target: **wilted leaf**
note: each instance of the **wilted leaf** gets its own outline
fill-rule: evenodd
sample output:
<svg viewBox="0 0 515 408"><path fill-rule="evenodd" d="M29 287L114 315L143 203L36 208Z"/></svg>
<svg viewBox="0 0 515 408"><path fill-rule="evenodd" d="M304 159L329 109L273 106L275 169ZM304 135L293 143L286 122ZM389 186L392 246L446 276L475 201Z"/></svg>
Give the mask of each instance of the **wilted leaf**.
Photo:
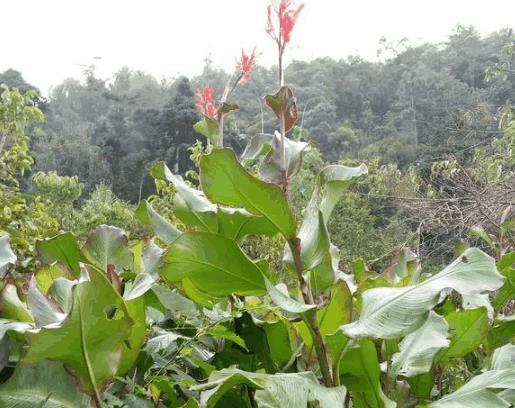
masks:
<svg viewBox="0 0 515 408"><path fill-rule="evenodd" d="M3 278L10 264L14 264L16 262L17 258L11 248L9 244L9 238L6 234L0 237L0 279Z"/></svg>

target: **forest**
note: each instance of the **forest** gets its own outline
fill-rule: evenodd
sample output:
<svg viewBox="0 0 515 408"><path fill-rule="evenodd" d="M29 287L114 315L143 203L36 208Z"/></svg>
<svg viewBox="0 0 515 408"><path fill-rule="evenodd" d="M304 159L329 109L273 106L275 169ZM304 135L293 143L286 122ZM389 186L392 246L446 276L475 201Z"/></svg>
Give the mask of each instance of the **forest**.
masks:
<svg viewBox="0 0 515 408"><path fill-rule="evenodd" d="M134 407L361 408L507 408L515 405L515 33L509 27L482 37L474 27L458 25L443 44L379 41L376 62L356 56L293 61L283 68L283 55L302 26L303 4L282 0L269 5L263 25L271 38L269 50L243 50L233 73L224 71L206 57L201 75L163 79L123 66L110 78L100 78L94 65L85 66L81 78L68 78L44 95L14 67L0 73L0 407L59 407L128 408ZM269 68L258 64L260 53L277 53L277 64Z"/></svg>

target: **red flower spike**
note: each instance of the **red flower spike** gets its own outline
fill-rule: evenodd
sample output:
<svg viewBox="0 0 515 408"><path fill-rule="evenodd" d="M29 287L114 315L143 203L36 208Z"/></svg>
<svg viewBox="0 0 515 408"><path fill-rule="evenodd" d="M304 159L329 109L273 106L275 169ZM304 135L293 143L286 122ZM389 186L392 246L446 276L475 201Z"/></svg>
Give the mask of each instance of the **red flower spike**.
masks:
<svg viewBox="0 0 515 408"><path fill-rule="evenodd" d="M238 83L241 85L247 82L251 77L251 71L255 64L255 47L251 54L247 55L243 49L242 50L241 59L237 63L237 70L241 73L241 78Z"/></svg>
<svg viewBox="0 0 515 408"><path fill-rule="evenodd" d="M266 29L266 32L278 43L280 48L284 49L285 45L290 41L292 31L296 23L298 17L304 6L304 4L300 4L296 9L292 8L293 0L281 0L278 4L272 0L272 4L268 6L267 10L268 14ZM276 31L272 19L272 7L277 16L279 27L278 33Z"/></svg>
<svg viewBox="0 0 515 408"><path fill-rule="evenodd" d="M215 118L216 112L214 97L214 89L207 86L201 89L197 89L195 93L196 104L197 108L201 114L213 119Z"/></svg>

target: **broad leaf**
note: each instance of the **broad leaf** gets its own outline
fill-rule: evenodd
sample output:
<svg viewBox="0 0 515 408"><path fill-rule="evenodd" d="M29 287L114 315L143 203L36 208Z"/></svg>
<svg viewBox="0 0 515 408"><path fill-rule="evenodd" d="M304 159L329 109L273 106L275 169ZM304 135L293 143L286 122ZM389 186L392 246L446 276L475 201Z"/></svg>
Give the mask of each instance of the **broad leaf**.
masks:
<svg viewBox="0 0 515 408"><path fill-rule="evenodd" d="M10 264L14 264L16 262L17 258L11 248L9 244L9 238L6 234L0 237L0 279L3 278Z"/></svg>
<svg viewBox="0 0 515 408"><path fill-rule="evenodd" d="M474 377L456 391L428 405L429 408L507 408L512 405L494 392L498 389L515 389L515 370L511 369L503 370L491 370Z"/></svg>
<svg viewBox="0 0 515 408"><path fill-rule="evenodd" d="M150 172L153 177L159 180L164 180L172 184L176 190L173 200L174 204L174 214L185 224L191 226L197 226L201 227L205 230L212 232L218 232L216 212L218 208L208 200L202 191L196 189L186 184L181 176L175 175L169 169L162 161L153 166Z"/></svg>
<svg viewBox="0 0 515 408"><path fill-rule="evenodd" d="M494 320L491 328L488 333L487 338L487 344L489 349L492 350L505 344L509 342L515 342L515 314L512 314L510 317L500 316Z"/></svg>
<svg viewBox="0 0 515 408"><path fill-rule="evenodd" d="M318 293L331 285L335 278L336 273L332 260L333 256L336 256L336 248L331 252L329 236L327 226L331 213L346 188L353 179L367 173L367 167L363 165L356 167L349 167L338 165L332 165L323 168L317 177L315 189L306 210L303 222L298 235L301 242L301 257L304 270L312 270L319 267L317 271L312 275L312 286L316 287ZM294 261L288 248L285 259L290 265Z"/></svg>
<svg viewBox="0 0 515 408"><path fill-rule="evenodd" d="M497 266L501 274L505 276L506 280L503 286L499 290L494 299L493 304L496 311L500 310L500 309L510 301L515 300L515 251L505 254L497 264Z"/></svg>
<svg viewBox="0 0 515 408"><path fill-rule="evenodd" d="M202 156L200 160L200 179L202 188L208 198L215 203L245 209L252 214L263 216L280 231L287 239L295 238L296 226L285 196L281 189L277 185L265 182L249 174L237 160L233 151L228 149L213 149L210 154Z"/></svg>
<svg viewBox="0 0 515 408"><path fill-rule="evenodd" d="M87 261L85 257L78 246L76 237L70 233L63 233L52 238L36 241L36 249L42 262L43 262L49 265L59 261L64 265L70 268L74 273L77 278L80 274L80 262L85 262Z"/></svg>
<svg viewBox="0 0 515 408"><path fill-rule="evenodd" d="M151 226L156 236L165 244L169 244L178 237L182 233L177 228L154 210L154 209L149 202L143 199L135 211L136 216L143 224Z"/></svg>
<svg viewBox="0 0 515 408"><path fill-rule="evenodd" d="M163 255L163 265L159 271L161 277L171 283L176 283L187 277L199 289L213 296L226 296L231 294L246 295L259 295L265 291L265 285L261 271L242 251L234 241L220 235L206 232L189 232L182 235L170 245Z"/></svg>
<svg viewBox="0 0 515 408"><path fill-rule="evenodd" d="M340 362L340 379L342 384L346 385L352 397L355 408L392 408L397 405L385 396L380 385L380 368L376 350L373 342L369 340L361 340L363 341L349 347L345 350Z"/></svg>
<svg viewBox="0 0 515 408"><path fill-rule="evenodd" d="M494 260L477 248L469 248L461 256L439 273L419 284L405 287L384 287L369 289L363 293L363 304L361 313L358 321L342 327L344 333L350 337L369 337L389 339L405 336L422 325L426 319L428 311L438 303L441 291L447 288L451 288L463 295L470 295L495 290L502 286L504 279L496 270Z"/></svg>
<svg viewBox="0 0 515 408"><path fill-rule="evenodd" d="M60 361L77 377L83 389L98 392L112 377L117 371L121 356L123 343L131 334L131 328L133 323L123 300L113 287L105 275L94 268L83 269L83 280L75 286L73 294L73 305L71 314L60 325L52 327L44 327L38 332L25 334L30 346L24 361L31 363L35 363L45 359Z"/></svg>
<svg viewBox="0 0 515 408"><path fill-rule="evenodd" d="M449 327L449 331L451 335L449 347L440 351L436 358L436 362L445 362L450 359L454 358L463 357L467 354L475 350L484 340L488 331L489 326L486 308L478 308L476 309L452 312L445 317Z"/></svg>
<svg viewBox="0 0 515 408"><path fill-rule="evenodd" d="M224 369L211 375L207 383L192 389L201 391L201 405L208 407L214 407L224 394L234 387L244 385L256 390L254 395L257 407L268 408L305 408L311 406L322 408L330 408L343 406L346 394L346 387L325 388L319 384L314 374L310 372L271 375L247 372L236 369Z"/></svg>
<svg viewBox="0 0 515 408"><path fill-rule="evenodd" d="M79 392L72 378L64 369L60 363L47 361L43 361L35 365L31 365L22 363L18 364L13 374L8 381L0 385L0 406L4 408L33 408L37 407L52 408L86 408L90 407L90 398Z"/></svg>
<svg viewBox="0 0 515 408"><path fill-rule="evenodd" d="M128 240L123 230L114 226L101 225L94 230L89 236L82 250L85 255L91 263L99 268L103 271L107 271L109 265L113 265L116 272L121 272L125 269L133 269L133 255L129 249L128 244Z"/></svg>
<svg viewBox="0 0 515 408"><path fill-rule="evenodd" d="M444 348L449 346L448 333L448 324L444 318L431 311L426 321L422 326L405 337L399 344L400 352L393 355L392 361L391 374L393 379L399 374L409 378L430 371L433 359L440 349Z"/></svg>
<svg viewBox="0 0 515 408"><path fill-rule="evenodd" d="M274 286L266 279L265 281L267 290L273 302L278 305L282 309L290 313L297 314L301 314L316 307L316 305L309 305L297 300L292 298L289 294L286 285L281 284Z"/></svg>
<svg viewBox="0 0 515 408"><path fill-rule="evenodd" d="M492 370L515 369L515 344L507 344L495 350L492 357L491 368Z"/></svg>

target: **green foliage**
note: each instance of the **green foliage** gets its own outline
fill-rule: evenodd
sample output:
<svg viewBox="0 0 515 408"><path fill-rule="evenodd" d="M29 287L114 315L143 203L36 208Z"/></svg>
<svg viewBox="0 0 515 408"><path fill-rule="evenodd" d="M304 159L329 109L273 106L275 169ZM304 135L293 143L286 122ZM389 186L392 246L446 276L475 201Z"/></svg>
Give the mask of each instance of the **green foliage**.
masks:
<svg viewBox="0 0 515 408"><path fill-rule="evenodd" d="M18 178L31 164L24 127L38 116L32 102L13 90L2 93L4 141L22 159L18 165L8 155L2 156L7 174L0 185L6 207L0 240L0 366L1 370L0 401L6 406L41 406L150 407L325 407L342 406L386 408L416 406L445 407L507 407L512 402L515 385L513 359L514 324L510 211L504 209L496 234L477 226L472 232L495 254L497 261L478 248L460 248L453 262L436 273L422 267L416 254L405 247L412 239L404 233L412 226L400 223L406 209L375 202L373 196L401 194L417 202L447 194L443 183L438 190L430 184L445 181L457 187L463 174L470 180L492 180L474 160L467 169L452 157L418 170L401 162L444 140L441 133L418 127L417 122L433 117L447 126L451 118L444 107L459 99L471 105L475 88L483 84L476 71L458 64L445 71L421 62L444 56L438 51L423 48L428 55L398 54L398 61L384 63L391 83L400 83L403 96L382 106L364 106L370 121L358 124L355 105L366 105L360 97L381 84L373 81L357 93L348 77L338 78L338 67L333 67L331 78L350 93L331 97L313 88L315 122L309 128L321 141L335 140L334 158L344 157L340 164L325 166L318 148L304 141L305 129L294 127L299 115L292 88L280 84L280 90L264 99L279 121L280 132L261 133L250 140L239 162L234 150L221 146L204 148L198 143L190 150L198 170L198 187L178 175L189 166L182 163L197 118L189 82L183 78L173 84L167 105L161 107L148 92L145 100L152 109L133 109L127 101L139 87L153 87L150 78L121 70L111 87L87 71L85 86L71 81L56 90L54 97L72 127L87 134L87 187L107 165L106 180L121 178L123 197L134 198L134 184L127 186L127 178L139 178L138 208L118 199L106 185L100 185L80 207L76 206L83 188L78 178L38 173L32 178L39 195L30 197L20 193ZM384 164L366 151L385 131L400 165ZM67 231L43 240L52 228L37 224L49 216L45 204L82 239ZM403 249L381 273L370 271L361 259L348 266L356 255L379 255L369 263L381 269L381 257L402 245ZM444 53L481 41L474 32L460 27ZM490 147L500 154L511 151L512 118L503 123L503 141ZM143 201L143 181L149 168L159 194ZM376 68L349 60L344 67L356 77ZM495 183L505 186L512 175L508 153ZM9 268L15 261L31 272L22 278ZM163 162L153 163L152 151L175 164L173 173ZM136 219L157 237L136 238L141 229ZM200 129L209 140L215 136L205 120ZM365 178L367 167L356 159L367 156L371 175ZM481 114L469 120L475 124L489 119ZM128 118L139 124L136 132L129 130ZM337 121L336 109L352 116ZM219 145L224 121L217 120ZM222 104L219 115L235 107ZM345 245L343 261L336 243ZM107 88L114 104L103 98ZM92 130L86 124L101 117ZM40 214L27 213L38 204ZM403 64L411 70L391 70Z"/></svg>

